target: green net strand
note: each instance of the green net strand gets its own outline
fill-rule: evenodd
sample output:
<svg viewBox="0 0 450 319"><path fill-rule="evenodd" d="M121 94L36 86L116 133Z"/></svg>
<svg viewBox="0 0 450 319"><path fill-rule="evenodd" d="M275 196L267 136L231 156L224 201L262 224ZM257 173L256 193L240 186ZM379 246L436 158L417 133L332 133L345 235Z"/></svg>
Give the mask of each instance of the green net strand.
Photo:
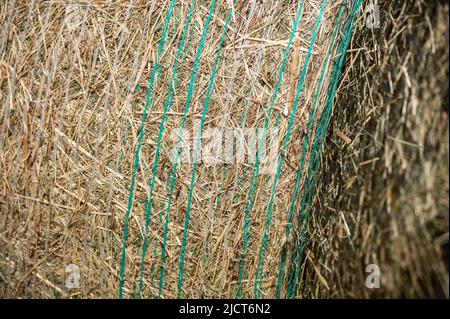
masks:
<svg viewBox="0 0 450 319"><path fill-rule="evenodd" d="M167 240L168 228L170 217L170 212L167 208L166 214L164 219L163 242L161 250L161 263L159 271L158 290L158 299L162 298L161 297L162 291L164 283L164 267L166 255ZM198 23L194 21L194 25L191 29L187 40L186 47L183 54L183 60L185 60L188 52L189 44L190 40L192 37L193 32L196 27ZM166 183L169 188L169 183L172 179L173 173L173 169L171 169L168 174ZM200 1L200 5L204 2L202 1L204 0Z"/></svg>
<svg viewBox="0 0 450 319"><path fill-rule="evenodd" d="M339 70L340 58L341 60L344 43L341 39L337 52L338 52L338 58L335 60L331 79L328 91L327 99L325 105L326 105L321 114L319 119L317 128L312 149L308 175L305 184L300 209L299 219L299 223L298 227L300 232L301 229L306 230L303 226L305 221L304 206L307 201L308 196L305 196L305 194L309 194L312 186L311 174L310 174L312 167L313 167L317 157L317 145L323 130L324 116L326 112L328 106L330 106L329 102L333 91L333 87L338 79L336 75ZM299 276L294 276L300 270L299 266L295 261L295 255L298 251L302 251L303 247L296 242L293 257L291 258L294 268L296 267L297 271L293 272L291 267L291 272L288 293L289 291L289 296L296 290L294 285L295 281L294 278ZM347 20L346 26L344 30L344 35L348 33L349 20ZM304 232L302 230L302 235ZM300 249L297 248L300 246Z"/></svg>
<svg viewBox="0 0 450 319"><path fill-rule="evenodd" d="M170 215L168 210L166 210L166 214L164 220L163 238L163 242L161 250L161 263L159 271L158 290L158 298L160 300L164 282L164 267L166 254L167 240L169 217ZM185 60L188 51L190 39L192 38L192 34L197 24L195 21L194 25L189 34L186 45L183 55L182 59ZM173 170L169 170L167 177L166 183L166 187L169 188L169 182L172 178ZM164 202L163 205L165 208ZM203 1L199 2L202 3ZM173 100L173 95L172 98Z"/></svg>
<svg viewBox="0 0 450 319"><path fill-rule="evenodd" d="M158 240L155 235L154 240L154 244L153 259L155 260L157 259L158 251ZM153 287L155 279L157 267L156 267L154 263L151 268L151 286ZM163 222L163 217L165 210L165 205L164 201L161 205L161 208L159 216L159 223L162 224ZM167 189L169 182L171 173L170 169L167 173L166 183L166 187ZM149 295L149 299L153 298L153 295L151 291L150 291ZM158 292L158 299L160 297Z"/></svg>
<svg viewBox="0 0 450 319"><path fill-rule="evenodd" d="M172 170L167 205L167 211L165 220L163 240L166 244L168 227L172 204L173 193L175 185L177 166L179 159L182 140L182 133L187 119L187 115L192 98L193 95L197 72L199 67L201 53L202 53L207 33L216 1L213 1L210 8L209 13L206 19L203 30L195 56L193 67L191 72L188 90L180 130L180 135L177 144L177 149L175 153L175 158ZM160 296L164 278L163 262L160 268L160 281L159 296ZM165 243L162 252L162 260L165 260Z"/></svg>
<svg viewBox="0 0 450 319"><path fill-rule="evenodd" d="M307 177L303 193L299 212L298 231L300 235L300 242L297 249L293 253L297 256L294 260L295 274L291 275L290 292L290 297L294 298L298 286L301 263L309 217L309 213L310 205L314 188L315 177L323 143L330 118L335 96L346 54L351 38L355 19L361 4L361 0L356 0L353 4L351 14L347 21L340 44L338 48L338 57L333 67L332 77L330 83L325 107L322 113L316 130Z"/></svg>
<svg viewBox="0 0 450 319"><path fill-rule="evenodd" d="M323 0L321 8L315 24L314 30L311 38L308 50L298 83L297 84L297 89L292 110L287 132L283 144L281 155L278 164L272 187L270 199L264 227L263 237L259 251L257 266L254 281L254 298L260 298L260 294L262 286L263 274L263 266L262 262L264 257L264 253L267 246L267 238L273 212L273 205L276 192L276 188L284 158L290 139L298 105L299 98L303 90L303 86L307 71L312 51L325 8L327 1Z"/></svg>
<svg viewBox="0 0 450 319"><path fill-rule="evenodd" d="M273 95L268 109L265 123L261 138L259 142L257 154L252 173L250 188L244 211L244 225L243 246L241 254L238 279L237 290L236 296L241 299L242 295L242 283L244 272L244 264L246 256L249 237L248 230L249 232L250 214L253 207L253 201L259 173L259 165L261 149L263 145L263 141L265 140L266 132L271 116L274 104L277 97L289 53L300 19L303 8L304 0L301 1L301 2L295 18L288 43L282 59L279 71L278 79L275 86Z"/></svg>
<svg viewBox="0 0 450 319"><path fill-rule="evenodd" d="M168 27L171 19L176 0L171 0L165 19L163 27L162 36L159 42L157 52L153 66L153 70L151 75L147 92L146 101L140 127L138 141L133 168L130 188L127 207L127 211L125 217L125 221L122 244L122 250L119 274L119 291L118 296L120 300L123 296L123 290L125 269L126 257L126 245L129 229L129 218L131 214L136 175L139 162L139 157L142 145L142 141L144 136L144 129L145 123L152 100L153 85L154 85L156 73L158 69L159 59L166 41Z"/></svg>
<svg viewBox="0 0 450 319"><path fill-rule="evenodd" d="M176 168L179 154L176 154L177 158L175 164L169 172L167 178L167 186L170 190L169 200L167 204L167 208L166 213L164 220L163 241L161 252L161 262L159 270L158 291L158 299L160 299L164 285L164 266L166 258L167 239L169 226L171 207L171 198L173 191L176 175ZM193 36L193 32L198 24L196 20L193 26L190 31L188 37L185 50L184 51L182 59L185 60L188 52L189 44L190 40ZM194 64L198 63L200 55L202 48L196 55L196 57L194 60ZM204 1L202 0L199 3L200 7ZM193 4L191 8L195 8ZM191 79L192 81L192 74ZM184 122L183 125L184 128Z"/></svg>
<svg viewBox="0 0 450 319"><path fill-rule="evenodd" d="M167 113L170 111L174 98L175 91L177 86L179 77L178 70L178 65L185 46L186 37L195 6L195 0L193 0L190 7L186 21L184 26L181 40L179 44L176 56L172 70L171 78L167 95L165 100L163 113L160 124L156 148L154 156L154 161L152 171L152 176L149 183L149 193L145 224L146 226L144 240L141 257L141 263L139 285L139 297L142 290L143 273L145 263L145 259L148 243L148 237L149 225L153 203L153 193L157 172L162 139L164 134L165 124L168 118Z"/></svg>
<svg viewBox="0 0 450 319"><path fill-rule="evenodd" d="M210 100L211 95L214 85L215 76L217 71L219 59L228 28L228 25L232 16L232 8L230 8L227 16L222 34L216 56L207 90L201 118L196 147L194 148L193 164L187 204L185 220L180 258L178 282L178 287L177 298L181 297L184 272L184 267L186 247L190 216L192 199L196 173L197 164L197 160L204 123Z"/></svg>
<svg viewBox="0 0 450 319"><path fill-rule="evenodd" d="M315 92L313 105L309 117L307 127L306 134L303 140L302 149L302 153L299 168L297 172L296 180L291 199L288 216L288 221L285 232L286 240L290 237L295 206L303 169L307 148L309 141L309 137L315 114L319 98L320 91L323 83L325 72L328 67L335 40L337 36L345 6L347 0L343 0L337 17L335 26L331 40L328 49L324 65L323 65ZM287 246L285 245L282 249L279 265L278 275L275 294L276 298L280 299L281 288L284 277L284 271L287 254Z"/></svg>
<svg viewBox="0 0 450 319"><path fill-rule="evenodd" d="M336 73L338 69L340 59L343 46L342 40L338 49L338 59L335 61L332 75L332 79L330 83L328 93L327 100L325 104L329 106L330 97L332 93L332 89L336 80ZM312 166L315 161L316 155L316 150L319 133L318 132L322 132L322 125L325 112L327 108L326 106L321 114L320 118L313 145L313 148L310 163L310 171ZM294 278L295 272L293 274L292 269L289 280L288 298L292 294L293 283L295 282ZM305 183L304 190L304 194L308 192L311 188L311 183L310 174L309 174ZM299 223L299 230L303 224L304 220L304 214L300 214ZM305 203L306 196L303 196L302 199L301 207L303 207ZM296 241L296 245L293 251L297 253L298 244ZM348 31L348 22L344 32L345 35ZM295 253L291 259L293 264L295 260Z"/></svg>

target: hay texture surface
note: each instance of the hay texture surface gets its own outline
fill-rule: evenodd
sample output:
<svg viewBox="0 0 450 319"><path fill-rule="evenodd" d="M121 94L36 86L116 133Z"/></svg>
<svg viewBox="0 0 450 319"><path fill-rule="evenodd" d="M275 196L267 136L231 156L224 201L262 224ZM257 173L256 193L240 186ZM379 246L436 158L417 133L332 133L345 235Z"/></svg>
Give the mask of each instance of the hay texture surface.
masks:
<svg viewBox="0 0 450 319"><path fill-rule="evenodd" d="M406 49L417 27L405 17L396 19L397 7L384 1L383 30L369 30L363 26L365 1L258 1L92 0L80 1L4 0L0 5L0 258L0 296L44 298L228 298L366 297L363 279L365 264L399 265L395 256L405 256L402 272L416 260L408 254L420 254L420 267L408 276L416 285L401 287L402 276L395 267L386 271L384 295L406 296L436 293L423 287L442 285L441 279L447 277L447 289L438 290L448 297L448 265L443 264L441 248L448 244L448 202L443 197L448 194L448 138L442 93L433 91L449 73L431 73L421 62L420 53L448 57L442 26L448 17L431 15L427 4L403 5L402 15L415 14L422 23L420 36L426 53ZM258 135L227 141L225 133L258 128ZM200 135L202 154L210 145L214 160L195 155ZM68 277L76 267L80 275L78 287L72 289ZM405 196L418 188L417 180L424 187L414 202ZM181 137L184 147L179 151L180 162L172 161ZM264 154L247 152L265 141ZM235 149L240 146L247 151L241 163ZM213 151L232 149L233 158ZM266 159L274 148L278 160ZM212 132L224 133L218 144ZM421 107L430 100L430 110ZM270 138L275 131L279 142ZM364 86L369 77L375 81Z"/></svg>

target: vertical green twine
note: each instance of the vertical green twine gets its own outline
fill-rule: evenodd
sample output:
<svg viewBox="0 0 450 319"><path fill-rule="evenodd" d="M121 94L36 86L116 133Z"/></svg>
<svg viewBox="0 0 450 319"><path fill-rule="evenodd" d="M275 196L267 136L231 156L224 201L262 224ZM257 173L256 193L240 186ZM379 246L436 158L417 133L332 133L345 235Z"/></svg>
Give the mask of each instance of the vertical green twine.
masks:
<svg viewBox="0 0 450 319"><path fill-rule="evenodd" d="M178 290L177 295L179 299L181 296L182 287L184 271L184 265L186 246L190 215L190 210L195 180L198 153L199 151L201 138L202 136L202 131L207 111L209 104L210 98L214 84L215 77L222 48L225 39L228 26L230 19L232 15L232 8L230 8L225 23L214 64L204 103L197 140L197 143L194 151L193 162L193 166L188 197L183 236L181 252L180 259L178 283Z"/></svg>
<svg viewBox="0 0 450 319"><path fill-rule="evenodd" d="M155 265L153 264L151 268L151 286L153 286L156 273L155 271L156 269ZM159 223L162 223L163 221L163 216L165 209L165 203L162 203L161 208L161 210L159 216ZM157 249L158 247L157 243L158 241L156 237L154 239L154 245L153 258L156 259L157 255ZM168 187L169 182L171 174L171 172L172 171L168 170L166 180L166 187ZM149 299L151 299L153 295L151 291L150 291L149 295Z"/></svg>
<svg viewBox="0 0 450 319"><path fill-rule="evenodd" d="M154 250L153 251L153 257L154 261L157 257L158 245L157 243L158 241L156 237L156 235L153 239ZM156 273L155 271L156 269L154 264L152 264L151 271L151 276L150 285L153 286ZM159 215L159 223L162 224L164 211L165 211L165 203L162 203ZM168 185L170 177L170 169L167 173L166 182L166 187L168 187ZM179 79L179 75L178 73L174 80L175 84L174 85L176 88ZM152 291L150 290L148 298L151 299L153 296ZM188 47L189 40L186 44L184 52L185 53ZM184 60L185 54L183 54L183 62ZM175 26L173 32L174 33L175 31ZM177 19L178 21L178 16ZM173 33L172 36L173 38Z"/></svg>
<svg viewBox="0 0 450 319"><path fill-rule="evenodd" d="M298 231L301 235L299 249L294 249L292 260L295 260L294 254L297 254L297 262L294 261L295 271L295 278L291 266L290 282L288 286L289 297L294 297L297 290L298 281L301 265L301 261L304 245L304 240L308 223L309 215L309 207L313 192L315 176L323 142L330 117L334 98L335 96L347 50L350 42L355 18L361 4L361 0L355 0L353 7L352 12L345 26L343 37L338 48L338 59L334 62L332 77L329 87L328 94L326 102L326 106L322 112L319 123L316 129L312 152L312 157L310 161L308 173L303 193L299 215L298 227Z"/></svg>
<svg viewBox="0 0 450 319"><path fill-rule="evenodd" d="M286 151L288 146L292 131L292 129L295 119L296 112L300 95L302 93L304 80L308 69L309 61L323 14L326 4L326 0L323 0L322 4L315 26L310 42L309 48L305 60L300 77L297 84L297 88L292 111L289 123L287 133L284 140L281 155L273 183L265 224L262 242L259 251L258 261L254 281L254 294L255 298L259 298L262 284L263 274L263 267L262 262L266 246L267 246L267 238L273 211L273 204L278 180Z"/></svg>
<svg viewBox="0 0 450 319"><path fill-rule="evenodd" d="M187 115L192 98L195 84L196 80L196 76L199 66L200 57L203 49L207 33L216 1L214 0L211 5L209 13L206 19L205 24L196 53L192 70L190 77L190 81L188 89L182 121L180 129L180 135L179 139L177 143L177 147L181 144L182 133L184 128L187 117ZM173 192L175 184L176 176L177 164L179 160L180 148L177 148L176 156L174 163L168 197L167 212L165 220L163 240L164 244L162 250L162 263L160 269L159 292L158 294L160 295L162 287L164 275L163 265L165 258L165 250L167 235L168 226L170 215L172 203Z"/></svg>
<svg viewBox="0 0 450 319"><path fill-rule="evenodd" d="M168 42L170 43L174 36L175 31L179 20L179 12L176 19L175 24L172 29L168 38ZM158 83L162 72L164 62L166 57L165 56L162 58L162 62L161 64L158 68L156 79L156 83ZM138 254L142 247L142 239L140 234L138 245L136 252L136 254ZM137 291L136 282L136 278L133 283L133 298L136 298L136 289ZM148 201L144 201L144 212L147 212L148 208ZM138 293L138 297L141 298L141 289L139 289ZM138 83L137 88L137 93L140 89L140 87ZM156 247L155 245L154 254L156 254ZM145 213L144 215L144 222L145 220ZM151 271L153 274L153 267ZM141 270L140 273L142 273ZM151 296L151 291L150 294Z"/></svg>
<svg viewBox="0 0 450 319"><path fill-rule="evenodd" d="M169 210L166 214L166 215L164 223L163 236L163 242L161 250L161 263L159 271L158 292L158 299L162 298L161 297L162 290L164 281L164 266L166 253L167 241L168 228L169 216ZM188 40L183 56L183 60L185 59L187 54L189 45L189 41L192 36L193 31L197 23L195 22L193 27L190 32ZM171 179L173 171L169 170L166 183L167 185L165 186L169 187L169 182ZM203 2L201 0L200 4Z"/></svg>
<svg viewBox="0 0 450 319"><path fill-rule="evenodd" d="M153 197L153 193L157 170L162 139L165 127L165 123L168 117L167 113L170 109L174 98L174 94L178 81L178 64L183 51L185 41L195 5L195 0L193 0L191 4L183 30L182 37L178 48L177 53L173 67L171 77L168 93L164 105L164 110L160 124L157 145L155 153L151 179L149 185L149 194L148 203L146 211L146 224L144 240L142 249L139 285L139 297L141 296L143 277L143 273L145 261L145 257L148 245L148 231L151 214Z"/></svg>
<svg viewBox="0 0 450 319"><path fill-rule="evenodd" d="M309 135L313 121L318 101L320 91L324 78L325 71L328 67L331 54L340 24L345 6L346 0L343 0L340 9L327 53L325 60L325 64L323 65L314 97L314 101L311 112L309 116L308 124L305 137L304 137L302 149L302 155L299 168L297 172L297 176L290 205L288 217L288 222L286 228L286 238L289 238L292 225L293 214L296 202L300 182L303 169L304 161L306 154L307 146L309 142ZM280 298L280 292L284 274L285 263L287 251L287 246L282 248L279 266L279 273L277 281L276 292L275 294L277 299Z"/></svg>
<svg viewBox="0 0 450 319"><path fill-rule="evenodd" d="M126 243L128 235L129 222L132 206L135 181L139 159L140 152L144 135L144 130L145 122L149 109L149 107L152 101L151 94L153 90L153 87L158 66L159 59L163 49L167 35L167 31L176 0L171 0L165 19L163 27L162 36L159 43L153 67L153 70L151 75L147 92L146 101L140 127L138 141L132 174L125 221L122 246L122 251L119 275L119 291L118 296L121 300L123 296L123 290L126 256Z"/></svg>
<svg viewBox="0 0 450 319"><path fill-rule="evenodd" d="M296 15L287 47L284 53L280 67L278 78L270 104L266 118L265 124L259 144L257 154L252 173L252 177L248 197L245 208L244 215L244 223L243 246L240 261L237 294L237 298L242 298L242 283L244 271L244 265L247 249L249 237L250 215L253 205L253 200L259 172L259 165L261 149L264 139L265 141L266 132L270 119L273 108L281 83L287 59L299 22L303 8L304 0L302 0Z"/></svg>

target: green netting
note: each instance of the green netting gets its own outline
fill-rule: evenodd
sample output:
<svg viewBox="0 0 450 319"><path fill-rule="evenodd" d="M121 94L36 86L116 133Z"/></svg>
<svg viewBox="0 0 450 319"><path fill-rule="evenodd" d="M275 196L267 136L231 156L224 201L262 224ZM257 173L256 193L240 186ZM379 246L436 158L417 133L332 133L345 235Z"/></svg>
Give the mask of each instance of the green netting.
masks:
<svg viewBox="0 0 450 319"><path fill-rule="evenodd" d="M258 259L254 282L254 298L260 298L260 292L263 276L263 267L262 262L264 253L267 243L267 238L271 220L273 211L273 205L277 184L280 174L283 161L290 139L298 105L299 98L302 91L305 78L309 62L317 33L322 17L324 10L325 10L326 0L323 0L321 8L315 26L300 77L297 84L297 88L292 111L286 135L283 144L282 150L277 169L274 179L265 223L263 237L259 251Z"/></svg>
<svg viewBox="0 0 450 319"><path fill-rule="evenodd" d="M244 212L244 225L243 246L240 263L236 298L242 298L242 283L244 272L244 265L247 249L249 237L248 233L250 224L250 213L253 207L253 201L257 182L259 174L259 162L263 144L275 101L276 100L281 83L286 63L289 53L300 19L303 8L304 0L302 0L298 9L291 32L287 47L284 53L280 67L278 78L268 110L265 123L263 130L262 135L258 144L258 149L255 162L252 173L250 188Z"/></svg>
<svg viewBox="0 0 450 319"><path fill-rule="evenodd" d="M351 36L356 15L359 10L361 4L361 0L356 0L353 4L351 14L347 20L340 43L338 47L337 54L338 58L334 62L331 79L328 89L326 102L318 123L315 133L306 181L303 191L298 220L298 231L301 235L298 245L295 246L291 258L291 271L287 288L287 297L291 298L295 297L298 285L305 236L308 223L309 211L314 185L315 176L323 142L331 113L334 99L339 81L348 46L350 42Z"/></svg>
<svg viewBox="0 0 450 319"><path fill-rule="evenodd" d="M149 109L152 103L152 96L153 88L161 54L166 41L168 27L171 19L176 0L171 0L164 23L162 35L158 47L157 52L153 66L153 70L151 75L147 92L146 101L140 127L139 134L138 143L136 151L134 164L133 168L130 188L124 229L122 248L122 254L119 275L119 298L123 298L123 290L126 256L126 245L128 234L128 224L132 208L136 174L139 161L140 152L144 135L144 128Z"/></svg>
<svg viewBox="0 0 450 319"><path fill-rule="evenodd" d="M297 172L296 182L293 190L292 199L289 207L288 220L285 233L287 238L289 238L291 232L293 216L297 198L298 191L300 184L303 169L310 133L318 102L320 92L324 78L325 72L329 64L333 47L339 28L346 2L346 0L343 0L337 18L335 26L325 60L325 64L323 65L315 92L313 105L309 116L306 134L303 141L302 152L299 168ZM283 246L279 264L279 272L276 289L276 298L280 298L280 292L283 279L287 250L287 246Z"/></svg>
<svg viewBox="0 0 450 319"><path fill-rule="evenodd" d="M184 26L181 40L178 48L177 53L173 67L167 96L165 101L163 114L161 120L157 142L157 145L155 153L151 179L149 185L150 190L146 212L146 230L141 257L141 261L139 285L139 296L142 289L143 272L145 263L144 261L147 249L148 237L148 224L150 220L153 202L153 191L157 173L159 156L161 148L161 142L163 137L165 125L168 117L167 113L171 108L173 101L174 95L178 82L179 77L178 68L178 64L184 49L184 46L188 30L195 6L195 0L193 0L189 9L188 15Z"/></svg>
<svg viewBox="0 0 450 319"><path fill-rule="evenodd" d="M350 14L345 23L338 47L333 58L333 47L341 26L341 21L347 1L342 0L324 63L315 89L313 105L309 116L306 135L303 140L301 157L287 217L288 221L285 231L287 239L291 235L295 209L300 198L299 210L297 218L297 231L299 238L295 242L290 256L289 273L286 284L286 298L292 298L296 296L310 208L322 146L333 107L333 102L357 13L363 0L353 0ZM145 258L148 247L149 230L153 206L153 196L162 141L169 112L172 106L180 74L178 68L179 62L184 60L189 45L185 41L191 37L188 33L196 5L196 1L192 0L184 25L183 31L171 72L171 77L160 125L149 185L149 195L144 208L144 231L142 237L139 233L137 249L141 251L138 283L133 282L133 296L141 297L145 264ZM299 5L288 42L281 61L277 79L273 93L265 110L264 123L261 134L257 131L255 139L258 139L256 158L252 171L249 190L246 198L244 211L242 249L240 256L236 295L240 299L243 293L242 286L245 273L245 264L248 251L250 221L259 177L262 149L280 88L288 56L299 25L303 10L304 0ZM281 154L270 190L270 199L268 203L262 240L258 250L256 271L254 277L254 298L260 298L264 273L264 258L277 190L277 186L282 170L285 154L289 147L300 97L302 93L312 51L327 2L323 0L314 27L301 73L297 82L293 107L282 146ZM201 57L216 4L213 0L210 5L197 48L191 71L174 163L167 176L168 198L162 205L158 221L163 224L163 231L158 286L158 298L160 298L164 287L164 270L169 223L180 152L183 130L185 126L194 92ZM134 158L124 229L119 275L119 298L123 298L123 292L129 220L133 206L133 196L146 118L154 100L153 91L162 69L160 62L163 49L167 41L167 35L176 0L171 0L165 18L162 32L152 70ZM203 130L223 46L233 11L231 6L223 24L223 30L218 46L203 105L198 134L195 140L193 160L180 254L177 287L177 296L181 297L183 290L183 281L192 199L196 180L197 164ZM319 117L317 127L312 131L326 70L333 59L331 78L327 91L324 107ZM287 246L282 247L275 294L279 299L285 278L286 259L288 255ZM303 184L301 197L298 196L302 180L302 175L311 136L314 136L305 180ZM216 212L221 206L223 186L228 173L228 166L225 165L218 197L215 206ZM158 243L154 237L153 260L158 256ZM150 271L152 287L156 274L154 264ZM241 118L240 125L242 127L248 103L247 99ZM117 165L120 172L124 155L122 151ZM240 186L244 182L245 170L244 166ZM129 125L122 144L125 146ZM280 116L278 113L275 126L279 124ZM272 181L270 176L265 183Z"/></svg>
<svg viewBox="0 0 450 319"><path fill-rule="evenodd" d="M203 108L202 115L200 123L200 127L197 139L197 143L194 152L193 161L193 165L189 191L188 198L182 244L180 260L178 283L178 291L177 293L178 299L181 295L182 286L184 271L184 264L186 247L187 235L189 224L192 196L194 187L197 163L197 159L200 146L200 142L202 135L202 131L208 108L212 91L214 85L214 81L217 69L221 51L225 38L228 27L229 22L232 15L232 10L230 7L225 23L224 28L219 45L208 87ZM211 6L211 13L215 2L214 0Z"/></svg>

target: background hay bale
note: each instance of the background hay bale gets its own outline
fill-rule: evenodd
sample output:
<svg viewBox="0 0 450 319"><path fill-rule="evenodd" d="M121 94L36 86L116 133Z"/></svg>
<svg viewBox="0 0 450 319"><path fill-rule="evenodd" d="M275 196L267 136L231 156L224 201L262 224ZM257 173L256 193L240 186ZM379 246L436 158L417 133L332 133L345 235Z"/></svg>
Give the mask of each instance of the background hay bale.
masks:
<svg viewBox="0 0 450 319"><path fill-rule="evenodd" d="M295 219L290 237L285 235L290 205L310 113L319 115L325 107L339 44L354 1L344 6L342 20L337 23L341 1L327 1L321 17L322 0L306 0L271 114L270 101L277 87L279 71L300 3L296 1L234 1L203 130L210 128L262 128L268 115L268 126L286 133L293 105L294 91L303 68L317 19L321 16L307 68L290 141L274 197L273 216L266 227L274 175L259 175L250 212L248 234L244 234L245 214L252 182L252 163L214 165L198 162L193 191L188 231L184 233L193 161L179 163L172 193L170 181L173 162L169 159L176 141L170 136L181 126L197 49L206 26L211 2L196 1L175 79L172 75L191 1L176 3L167 30L167 41L158 55L158 43L164 36L164 22L172 1L9 1L0 5L0 21L3 31L0 44L1 151L0 294L6 297L116 297L120 288L123 235L128 228L124 264L123 297L153 297L228 298L237 296L241 273L242 297L275 297L282 248L295 252L302 236ZM324 149L306 239L306 248L301 266L288 259L285 270L301 272L292 297L369 296L370 291L363 288L365 263L378 263L386 276L379 296L449 295L440 283L448 274L448 264L444 266L441 246L448 245L448 203L442 200L448 192L448 153L445 114L441 109L445 97L440 82L448 78L448 71L429 72L430 65L440 65L428 56L448 57L443 27L448 15L429 13L433 8L422 3L397 5L383 3L384 16L394 19L385 21L377 39L363 24L365 18L359 14L350 55L347 59ZM185 124L192 137L201 117L215 60L231 1L216 2L196 73L195 85ZM172 107L167 116L153 190L151 182L160 126L170 85L176 82ZM145 122L131 205L127 207L150 79L157 64L150 108ZM426 47L422 52L410 49L407 33L416 34L417 23L406 19L411 11L425 27L419 35ZM78 265L81 275L80 288L68 290L66 266L70 264ZM179 273L184 234L186 239L183 288L179 291ZM254 291L254 278L260 268L263 275L261 289ZM280 297L289 296L287 275L282 281ZM305 160L309 162L315 133L310 134ZM268 239L261 269L259 255L265 235ZM300 170L301 189L306 188L307 168ZM417 106L433 97L431 111ZM314 115L310 132L316 132L319 117ZM319 93L316 113L312 112L316 88ZM244 237L249 237L246 255L242 255ZM422 53L430 64L416 64ZM172 196L171 214L167 214L168 197ZM412 285L400 285L405 276L411 280ZM339 27L335 43L332 36L336 23ZM324 83L318 85L322 68L324 72ZM415 202L407 197L420 192ZM443 3L435 11L449 10ZM148 247L144 259L142 248L146 243ZM152 209L147 229L146 215ZM431 41L426 32L434 30ZM402 113L393 106L403 105ZM340 112L346 105L350 111ZM429 127L432 134L423 134Z"/></svg>
<svg viewBox="0 0 450 319"><path fill-rule="evenodd" d="M316 258L305 272L314 273L313 266L317 267L330 286L329 291L313 275L304 285L307 294L323 297L358 297L401 298L448 297L448 175L448 106L448 36L448 3L444 1L428 2L380 1L381 29L368 32L361 29L355 31L353 47L358 49L349 53L346 73L343 77L325 147L316 205L317 224L312 229L323 229L311 241L311 248ZM381 274L381 289L365 289L366 265L378 264ZM339 136L340 131L350 138L349 144ZM316 291L308 287L319 287Z"/></svg>

